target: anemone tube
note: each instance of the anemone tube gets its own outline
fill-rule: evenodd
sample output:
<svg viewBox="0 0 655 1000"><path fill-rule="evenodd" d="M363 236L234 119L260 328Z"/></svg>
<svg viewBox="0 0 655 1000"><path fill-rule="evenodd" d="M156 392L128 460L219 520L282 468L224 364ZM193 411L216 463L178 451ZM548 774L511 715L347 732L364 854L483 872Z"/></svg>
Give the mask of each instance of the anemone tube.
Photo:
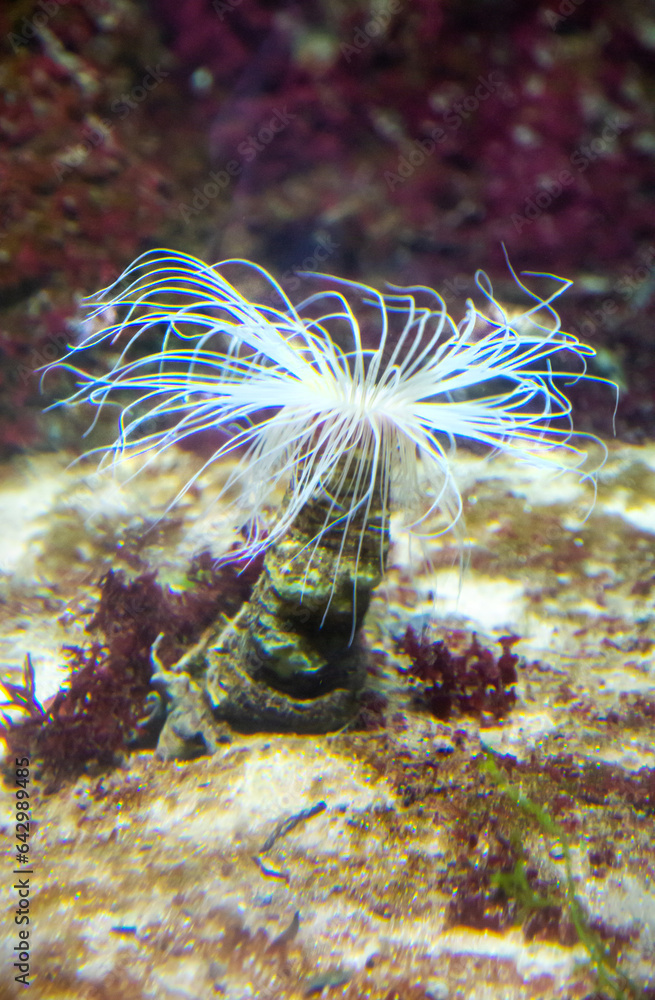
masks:
<svg viewBox="0 0 655 1000"><path fill-rule="evenodd" d="M389 546L389 534L382 487L378 480L375 485L363 532L364 514L354 517L346 534L338 523L322 530L330 495L329 489L306 502L284 536L266 550L263 569L250 600L222 633L209 660L206 688L216 716L241 729L280 729L298 732L326 732L342 726L357 712L357 696L366 679L367 657L360 630L374 589L382 578ZM346 460L338 463L332 483L346 482L346 492L340 495L347 503L353 492L352 468Z"/></svg>

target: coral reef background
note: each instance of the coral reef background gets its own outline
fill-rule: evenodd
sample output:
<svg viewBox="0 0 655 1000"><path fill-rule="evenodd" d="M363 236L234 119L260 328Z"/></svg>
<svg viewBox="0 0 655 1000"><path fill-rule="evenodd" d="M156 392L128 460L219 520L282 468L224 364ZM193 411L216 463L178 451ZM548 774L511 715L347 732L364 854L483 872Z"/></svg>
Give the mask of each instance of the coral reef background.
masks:
<svg viewBox="0 0 655 1000"><path fill-rule="evenodd" d="M576 282L563 304L563 324L600 349L596 370L623 384L617 431L634 442L652 433L655 423L652 393L655 365L652 326L655 261L655 133L653 113L655 16L645 0L619 4L586 0L486 0L274 3L261 0L36 0L13 0L0 11L0 146L0 450L6 454L32 447L56 448L77 438L80 426L42 411L34 368L57 357L80 336L79 298L112 280L141 250L168 244L208 259L245 255L272 270L293 297L302 284L296 270L314 268L373 283L424 283L436 288L459 315L478 266L488 271L500 295L512 289L502 255L503 242L515 267L561 273ZM607 397L588 385L578 391L579 423L602 433L612 430ZM61 387L53 379L46 388L55 397Z"/></svg>
<svg viewBox="0 0 655 1000"><path fill-rule="evenodd" d="M19 699L22 670L39 688L27 725L46 733L51 773L31 786L34 924L32 996L76 1000L104 997L337 997L403 1000L576 998L655 997L655 670L654 567L655 497L653 291L655 287L655 12L645 0L333 0L281 3L258 0L6 0L0 9L0 445L0 649L6 691ZM170 450L125 488L69 460L84 448L114 439L105 425L83 441L89 413L43 408L70 393L70 375L51 373L41 391L36 373L90 333L79 299L112 281L142 251L165 245L208 259L250 257L276 275L291 298L302 297L303 268L333 273L381 287L387 282L432 285L459 318L480 266L509 309L515 299L502 244L515 268L562 274L576 282L560 302L564 327L598 349L593 371L621 383L615 441L595 488L460 451L455 461L466 513L468 573L460 578L456 541L447 535L417 564L396 540L388 574L373 599L365 634L373 662L357 726L329 737L246 735L193 762L163 763L131 737L147 698L152 640L166 631L161 661L171 666L218 613L234 614L251 581L216 574L207 545L226 551L234 537L225 508L211 503L230 470L216 464L172 510L169 502L197 467L197 454ZM610 438L613 397L605 386L571 385L578 427ZM14 958L15 887L0 883L0 958L7 969ZM538 822L483 765L492 753L502 781L544 806L551 825ZM580 942L575 905L584 909L602 961ZM55 740L68 764L71 731L81 774L56 769ZM13 800L2 789L0 831L14 830ZM21 983L0 978L0 1000L18 997ZM130 737L123 766L106 767ZM107 346L94 359L105 372Z"/></svg>

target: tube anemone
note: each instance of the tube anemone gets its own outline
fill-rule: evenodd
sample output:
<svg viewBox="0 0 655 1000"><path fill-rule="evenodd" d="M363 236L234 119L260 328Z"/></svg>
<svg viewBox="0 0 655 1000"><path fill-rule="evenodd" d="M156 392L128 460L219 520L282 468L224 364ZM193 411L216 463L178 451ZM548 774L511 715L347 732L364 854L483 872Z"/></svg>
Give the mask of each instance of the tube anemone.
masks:
<svg viewBox="0 0 655 1000"><path fill-rule="evenodd" d="M237 493L234 520L246 529L239 554L249 560L265 552L264 570L250 601L208 652L205 691L215 715L243 727L322 731L339 726L354 711L366 664L359 631L372 591L384 573L389 543L389 515L396 505L403 511L406 529L424 539L437 533L459 520L463 504L448 461L459 440L472 441L534 463L592 478L579 435L573 436L570 401L561 387L562 379L591 378L585 367L594 350L563 330L553 302L571 283L552 275L534 275L552 282L552 292L542 298L511 273L527 299L526 309L511 316L495 299L486 274L475 274L483 306L469 300L460 323L451 318L440 295L427 288L394 289L386 294L356 282L319 276L324 288L294 306L278 283L261 267L243 260L227 260L211 266L186 254L157 250L138 258L116 283L90 300L93 324L115 315L119 319L91 334L59 364L76 374L79 386L67 403L120 406L119 435L106 455L113 464L137 453L145 461L202 429L221 429L225 439L176 499L211 464L236 453L240 457L222 492ZM111 344L120 353L106 375L92 377L75 364L80 353L100 344ZM227 279L232 272L268 285L267 294L252 302ZM138 350L145 334L160 336L161 348L146 356ZM286 487L285 503L272 515L269 501L282 482ZM564 351L580 368L575 376L559 368ZM366 347L373 326L377 326L376 343Z"/></svg>

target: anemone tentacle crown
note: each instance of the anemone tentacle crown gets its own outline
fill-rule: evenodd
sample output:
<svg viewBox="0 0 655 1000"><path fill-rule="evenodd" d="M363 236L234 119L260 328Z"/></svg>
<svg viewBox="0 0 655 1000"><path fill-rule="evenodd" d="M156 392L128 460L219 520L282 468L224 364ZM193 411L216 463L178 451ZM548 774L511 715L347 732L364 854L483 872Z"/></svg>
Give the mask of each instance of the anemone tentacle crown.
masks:
<svg viewBox="0 0 655 1000"><path fill-rule="evenodd" d="M257 265L237 259L210 265L183 253L160 250L141 256L112 286L90 299L93 322L112 315L117 320L93 333L60 363L78 376L78 389L67 402L100 407L129 395L121 410L119 435L105 456L113 464L136 454L146 459L205 428L221 429L223 440L198 473L229 455L239 457L221 495L237 493L234 525L245 529L238 554L250 560L265 552L264 571L249 603L206 649L203 683L187 685L201 701L192 710L175 698L165 732L169 752L179 753L192 728L189 718L214 716L240 727L322 732L342 726L354 711L367 669L360 629L373 590L386 570L390 514L400 506L406 530L427 540L459 521L463 505L449 462L457 441L475 441L531 462L592 479L582 435L573 433L570 402L560 385L563 378L596 378L585 371L594 350L563 330L553 302L571 283L549 274L535 277L552 282L552 292L540 297L511 271L528 304L523 312L511 315L496 301L485 273L475 275L483 306L468 301L461 321L455 322L437 292L421 287L381 292L356 282L316 275L323 288L294 306L273 277ZM108 342L121 352L109 372L96 378L76 365L81 352ZM267 294L252 302L227 279L233 273L268 284ZM145 356L138 350L144 334L160 333L161 348ZM557 367L564 351L580 366L576 375ZM273 514L270 499L281 483L286 485L285 501ZM378 328L376 345L366 347L373 325Z"/></svg>

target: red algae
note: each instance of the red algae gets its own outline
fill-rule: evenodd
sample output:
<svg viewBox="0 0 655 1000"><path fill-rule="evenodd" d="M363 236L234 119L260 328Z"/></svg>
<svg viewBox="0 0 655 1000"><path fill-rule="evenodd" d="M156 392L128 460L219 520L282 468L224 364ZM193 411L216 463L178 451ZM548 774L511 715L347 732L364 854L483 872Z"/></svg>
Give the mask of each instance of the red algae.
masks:
<svg viewBox="0 0 655 1000"><path fill-rule="evenodd" d="M398 647L411 659L411 666L402 672L422 682L423 686L420 698L438 719L448 719L454 710L479 715L485 712L496 718L506 715L516 700L514 686L518 678L516 670L519 657L511 652L512 646L520 639L516 635L499 639L503 652L497 659L489 649L480 645L475 634L467 648L460 654L453 654L443 640L430 641L426 632L419 635L409 625Z"/></svg>
<svg viewBox="0 0 655 1000"><path fill-rule="evenodd" d="M56 787L64 777L76 775L90 761L103 765L113 765L137 734L149 691L152 672L151 649L159 634L164 637L157 651L164 664L174 663L220 613L232 614L247 598L261 566L253 564L239 574L239 564L228 564L216 570L208 552L196 558L189 571L189 589L179 594L163 588L156 581L156 573L150 571L128 582L123 572L109 571L100 583L100 602L86 630L103 636L88 647L69 646L63 650L71 673L64 685L42 710L35 702L26 720L13 724L7 720L1 729L13 757L26 754L37 759ZM16 707L24 707L17 686L11 686Z"/></svg>

